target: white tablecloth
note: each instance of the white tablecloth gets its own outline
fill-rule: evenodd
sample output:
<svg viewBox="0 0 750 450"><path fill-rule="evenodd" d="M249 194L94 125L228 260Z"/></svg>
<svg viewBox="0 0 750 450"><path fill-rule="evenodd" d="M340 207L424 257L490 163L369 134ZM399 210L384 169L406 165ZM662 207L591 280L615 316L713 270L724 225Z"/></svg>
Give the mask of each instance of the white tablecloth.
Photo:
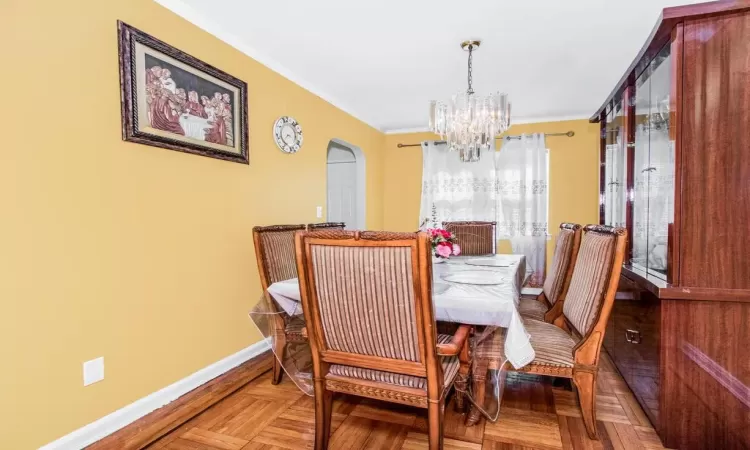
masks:
<svg viewBox="0 0 750 450"><path fill-rule="evenodd" d="M433 300L436 320L475 325L486 325L507 328L505 347L506 357L516 369L522 367L534 360L535 354L517 308L521 288L525 275L525 259L523 255L494 255L494 259L508 264L507 268L469 265L465 262L476 257L455 257L442 264L433 264ZM291 315L302 315L298 280L296 278L275 283L268 287L268 291L284 311ZM443 276L463 271L473 271L488 272L502 276L501 284L483 285L452 283L443 280Z"/></svg>

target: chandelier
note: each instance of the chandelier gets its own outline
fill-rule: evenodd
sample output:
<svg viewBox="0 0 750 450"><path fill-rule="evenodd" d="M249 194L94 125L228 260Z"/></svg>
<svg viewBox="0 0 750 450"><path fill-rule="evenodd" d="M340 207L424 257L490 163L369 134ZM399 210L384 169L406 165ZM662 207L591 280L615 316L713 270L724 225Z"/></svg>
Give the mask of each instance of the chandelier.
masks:
<svg viewBox="0 0 750 450"><path fill-rule="evenodd" d="M510 127L510 116L511 104L508 100L507 94L498 92L485 97L477 96L472 87L472 59L473 51L479 48L481 42L477 40L469 40L461 43L461 48L468 52L468 90L453 95L448 103L431 101L429 113L429 129L447 142L449 150L459 152L459 157L462 162L474 162L479 160L481 150L489 150L493 148L495 137L505 132Z"/></svg>

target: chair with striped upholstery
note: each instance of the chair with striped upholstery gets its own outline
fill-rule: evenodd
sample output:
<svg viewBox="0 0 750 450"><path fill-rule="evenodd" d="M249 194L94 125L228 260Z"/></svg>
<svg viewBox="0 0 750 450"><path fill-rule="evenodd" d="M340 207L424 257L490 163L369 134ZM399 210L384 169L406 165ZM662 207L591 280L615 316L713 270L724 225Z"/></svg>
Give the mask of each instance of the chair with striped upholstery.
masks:
<svg viewBox="0 0 750 450"><path fill-rule="evenodd" d="M460 326L454 335L437 335L432 300L432 255L430 242L426 233L409 233L325 230L296 234L296 253L302 303L312 352L315 399L315 449L327 449L331 423L332 392L338 392L424 408L428 409L429 449L442 448L442 422L446 396L450 388L459 378L465 380L469 372L468 325Z"/></svg>
<svg viewBox="0 0 750 450"><path fill-rule="evenodd" d="M308 339L303 335L304 322L301 317L291 317L279 309L267 290L270 285L276 282L297 278L297 271L294 246L294 234L298 231L305 231L305 225L278 225L253 228L253 237L259 274L267 311L274 313L270 321L274 354L278 356L273 361L273 374L272 383L276 385L280 382L283 372L279 359L283 360L287 342L304 342Z"/></svg>
<svg viewBox="0 0 750 450"><path fill-rule="evenodd" d="M522 297L519 304L519 312L523 317L548 322L552 322L562 314L562 308L565 296L569 287L579 248L581 236L581 226L573 223L563 223L559 227L560 231L556 243L550 272L544 280L542 293L534 297Z"/></svg>
<svg viewBox="0 0 750 450"><path fill-rule="evenodd" d="M596 382L600 352L607 321L612 309L618 285L627 239L627 231L623 228L595 225L589 225L584 228L579 251L566 299L562 307L562 314L553 324L531 319L524 320L524 324L535 352L535 360L518 370L506 363L505 370L572 379L577 391L583 419L588 435L593 439L598 439L597 435L595 405L596 401ZM477 344L474 355L475 360L490 359L499 363L505 361L504 352L505 329L498 329L493 336Z"/></svg>
<svg viewBox="0 0 750 450"><path fill-rule="evenodd" d="M313 231L325 229L337 229L344 230L346 225L344 222L325 222L321 223L312 223L307 225L307 231Z"/></svg>
<svg viewBox="0 0 750 450"><path fill-rule="evenodd" d="M443 222L443 228L455 235L456 243L458 243L461 249L461 254L467 256L475 256L495 254L496 244L496 222L472 221L457 221L453 222Z"/></svg>

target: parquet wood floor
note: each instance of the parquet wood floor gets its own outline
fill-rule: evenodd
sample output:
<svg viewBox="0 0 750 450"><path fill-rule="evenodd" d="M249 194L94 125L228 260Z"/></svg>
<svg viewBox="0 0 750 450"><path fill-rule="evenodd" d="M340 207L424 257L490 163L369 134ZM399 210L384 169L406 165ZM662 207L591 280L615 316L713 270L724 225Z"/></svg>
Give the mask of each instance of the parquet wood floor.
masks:
<svg viewBox="0 0 750 450"><path fill-rule="evenodd" d="M574 393L564 387L553 386L550 378L521 375L510 375L505 389L500 417L496 423L483 422L468 428L463 425L464 416L453 411L453 404L446 406L445 433L445 450L614 449L663 449L655 431L625 383L607 360L600 367L597 412L600 441L588 440ZM305 395L285 376L281 385L272 386L268 372L151 445L148 449L183 450L249 450L312 449L314 435L314 399ZM334 400L332 434L329 448L350 450L361 449L415 450L427 448L426 411L351 396L337 395Z"/></svg>

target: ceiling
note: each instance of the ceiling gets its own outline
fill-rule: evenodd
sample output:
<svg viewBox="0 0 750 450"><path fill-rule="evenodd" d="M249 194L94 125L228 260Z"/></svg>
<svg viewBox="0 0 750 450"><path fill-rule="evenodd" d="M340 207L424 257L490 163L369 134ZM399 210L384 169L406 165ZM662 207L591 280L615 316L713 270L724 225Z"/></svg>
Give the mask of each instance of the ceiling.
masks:
<svg viewBox="0 0 750 450"><path fill-rule="evenodd" d="M418 131L426 128L428 100L448 100L451 94L466 89L466 54L458 45L465 39L480 39L484 42L474 57L474 90L481 94L500 90L509 94L513 103L513 123L536 122L589 117L605 99L647 38L663 7L698 2L690 0L477 0L460 2L455 0L381 0L368 2L345 0L284 0L262 1L234 0L156 0L161 4L328 101L374 127L386 132Z"/></svg>

